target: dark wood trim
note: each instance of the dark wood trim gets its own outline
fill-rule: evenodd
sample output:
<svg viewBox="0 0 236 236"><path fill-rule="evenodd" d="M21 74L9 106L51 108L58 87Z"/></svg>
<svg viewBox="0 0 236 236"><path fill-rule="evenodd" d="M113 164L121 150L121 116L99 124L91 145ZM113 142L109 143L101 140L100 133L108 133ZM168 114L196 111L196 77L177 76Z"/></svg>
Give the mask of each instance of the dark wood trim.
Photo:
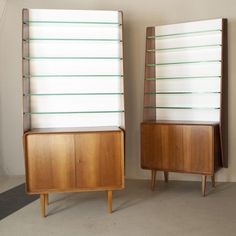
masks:
<svg viewBox="0 0 236 236"><path fill-rule="evenodd" d="M125 98L125 83L124 68L125 66L124 61L124 48L123 44L124 40L123 34L124 36L124 27L123 16L123 12L121 11L118 12L119 16L119 24L121 24L119 32L120 40L123 42L121 43L120 44L120 57L123 58L123 60L120 60L121 69L121 73L123 76L122 80L123 90L124 95L123 95ZM121 113L121 118L120 127L124 129L125 131L125 117L126 111L125 107L126 107L125 99L124 97L123 100L124 111L125 112Z"/></svg>
<svg viewBox="0 0 236 236"><path fill-rule="evenodd" d="M30 74L30 64L28 60L24 60L23 58L25 57L29 57L30 53L30 51L29 42L24 42L23 38L29 38L29 26L28 24L24 24L24 21L28 21L29 19L29 10L27 9L23 9L22 12L22 79L22 86L23 94L26 93L30 93L30 81L26 79L23 78L24 75L29 74ZM31 129L31 117L28 115L23 115L23 132L27 131ZM30 112L30 97L28 96L24 96L22 97L23 105L23 112Z"/></svg>
<svg viewBox="0 0 236 236"><path fill-rule="evenodd" d="M155 49L155 38L151 39L147 39L147 37L156 35L155 34L155 27L147 27L146 30L146 39L145 60L145 68L144 89L144 106L151 106L155 107L156 105L156 95L154 94L145 94L147 92L155 92L156 90L156 81L154 80L146 80L146 78L155 78L156 76L156 68L154 67L147 67L147 64L155 64L155 52L147 52L147 50L151 49ZM143 113L143 120L156 120L156 109L146 109L144 108Z"/></svg>
<svg viewBox="0 0 236 236"><path fill-rule="evenodd" d="M218 126L219 124L219 122L215 122L199 121L188 121L176 120L170 121L172 120L157 120L155 121L145 121L140 124L161 124L165 125L163 124L170 125L189 125L193 126L194 125L198 126L196 125L205 126Z"/></svg>
<svg viewBox="0 0 236 236"><path fill-rule="evenodd" d="M222 19L222 53L221 57L222 61L221 74L221 102L220 123L220 136L221 154L222 166L227 168L228 166L228 38L227 19Z"/></svg>

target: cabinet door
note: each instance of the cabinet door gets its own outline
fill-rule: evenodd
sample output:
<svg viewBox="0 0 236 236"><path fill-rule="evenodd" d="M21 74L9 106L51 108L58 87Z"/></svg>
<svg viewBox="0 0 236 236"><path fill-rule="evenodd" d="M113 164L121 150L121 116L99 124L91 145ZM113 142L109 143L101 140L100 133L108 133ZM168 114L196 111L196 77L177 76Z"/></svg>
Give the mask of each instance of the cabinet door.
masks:
<svg viewBox="0 0 236 236"><path fill-rule="evenodd" d="M74 188L75 184L75 165L74 142L74 136L69 134L34 134L26 136L26 156L27 158L26 165L28 188L28 192L37 192L51 190L51 191L56 190L54 191L66 190Z"/></svg>
<svg viewBox="0 0 236 236"><path fill-rule="evenodd" d="M201 126L197 125L199 126L183 126L184 148L184 160L185 170L188 172L207 174L213 174L214 170L214 148L213 150L214 145L213 141L214 133L213 129L214 130L212 126Z"/></svg>
<svg viewBox="0 0 236 236"><path fill-rule="evenodd" d="M166 125L158 124L142 124L141 129L141 160L143 168L165 170L183 170L184 166L183 159L183 130L181 126Z"/></svg>
<svg viewBox="0 0 236 236"><path fill-rule="evenodd" d="M121 131L119 132L105 132L83 133L75 135L76 151L76 184L78 188L117 188L121 188L123 185L123 132Z"/></svg>

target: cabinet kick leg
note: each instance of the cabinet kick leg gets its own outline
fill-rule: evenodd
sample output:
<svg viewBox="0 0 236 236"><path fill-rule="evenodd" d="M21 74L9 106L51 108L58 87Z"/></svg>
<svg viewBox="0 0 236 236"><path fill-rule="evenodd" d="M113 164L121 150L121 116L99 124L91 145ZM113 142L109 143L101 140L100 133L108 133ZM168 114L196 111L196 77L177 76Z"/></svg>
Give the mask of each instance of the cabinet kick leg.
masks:
<svg viewBox="0 0 236 236"><path fill-rule="evenodd" d="M49 194L45 194L45 204L46 206L49 205Z"/></svg>
<svg viewBox="0 0 236 236"><path fill-rule="evenodd" d="M164 179L167 184L169 180L169 173L165 171L164 172Z"/></svg>
<svg viewBox="0 0 236 236"><path fill-rule="evenodd" d="M41 216L44 217L46 216L45 211L45 195L47 194L40 194L40 204Z"/></svg>
<svg viewBox="0 0 236 236"><path fill-rule="evenodd" d="M212 188L215 188L216 187L215 182L215 175L214 174L211 176Z"/></svg>
<svg viewBox="0 0 236 236"><path fill-rule="evenodd" d="M111 213L112 213L112 191L110 190L109 189L107 193L108 199L108 212Z"/></svg>
<svg viewBox="0 0 236 236"><path fill-rule="evenodd" d="M202 196L204 197L205 196L206 186L206 180L207 176L206 175L202 175Z"/></svg>
<svg viewBox="0 0 236 236"><path fill-rule="evenodd" d="M153 192L155 188L156 176L156 170L151 170L151 189Z"/></svg>

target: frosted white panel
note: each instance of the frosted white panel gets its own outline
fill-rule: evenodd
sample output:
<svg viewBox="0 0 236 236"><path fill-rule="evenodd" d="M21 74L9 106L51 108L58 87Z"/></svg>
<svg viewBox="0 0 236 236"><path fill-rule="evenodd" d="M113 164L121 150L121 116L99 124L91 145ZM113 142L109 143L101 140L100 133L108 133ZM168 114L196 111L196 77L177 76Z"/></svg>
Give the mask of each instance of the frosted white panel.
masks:
<svg viewBox="0 0 236 236"><path fill-rule="evenodd" d="M96 43L89 41L69 41L65 43L64 41L32 41L30 45L30 53L31 57L68 57L66 56L75 57L119 57L120 55L120 42L115 42L111 41L105 42L96 42Z"/></svg>
<svg viewBox="0 0 236 236"><path fill-rule="evenodd" d="M73 10L38 10L34 9L29 11L29 20L24 22L29 28L29 38L26 38L25 43L29 43L30 55L25 56L25 60L29 60L30 67L29 74L25 76L30 80L30 93L25 95L30 97L32 129L33 128L100 126L119 126L124 123L123 66L122 42L121 27L121 14L117 11L95 11Z"/></svg>
<svg viewBox="0 0 236 236"><path fill-rule="evenodd" d="M159 107L194 107L192 108L199 107L208 107L219 108L220 104L220 95L218 94L169 94L157 94L156 97L156 106Z"/></svg>
<svg viewBox="0 0 236 236"><path fill-rule="evenodd" d="M60 96L31 96L31 111L34 112L58 112L58 111L62 112L93 111L110 111L123 109L123 105L121 103L121 97L118 95L98 95L100 96L95 95L91 96L87 95L70 95L64 96L66 95Z"/></svg>
<svg viewBox="0 0 236 236"><path fill-rule="evenodd" d="M177 109L157 109L156 112L156 119L159 120L174 120L193 121L219 121L220 113L220 111L219 110L207 109Z"/></svg>
<svg viewBox="0 0 236 236"><path fill-rule="evenodd" d="M156 63L165 63L184 62L205 61L211 61L216 60L220 61L221 59L221 47L216 47L218 48L207 48L187 50L169 51L158 51L156 54Z"/></svg>
<svg viewBox="0 0 236 236"><path fill-rule="evenodd" d="M212 63L201 63L191 64L185 65L187 64L169 65L157 66L156 69L156 76L157 78L184 77L191 77L196 76L194 77L201 76L221 76L221 63L219 62L216 62Z"/></svg>
<svg viewBox="0 0 236 236"><path fill-rule="evenodd" d="M105 113L95 114L91 113L89 114L63 114L57 115L59 114L51 115L44 114L42 115L32 115L32 127L37 128L47 128L56 127L54 128L63 127L84 127L105 126L120 126L120 125L122 121L122 114L110 113Z"/></svg>
<svg viewBox="0 0 236 236"><path fill-rule="evenodd" d="M88 75L120 75L121 71L120 70L120 60L110 60L112 59L104 60L93 60L87 59L89 60L83 60L79 59L77 60L73 59L65 60L60 60L56 59L58 60L32 60L30 66L30 70L32 75Z"/></svg>
<svg viewBox="0 0 236 236"><path fill-rule="evenodd" d="M222 42L221 32L212 32L214 33L197 34L193 36L185 35L183 36L185 37L181 37L161 38L156 38L156 49L164 49L173 48L186 47L203 46L216 45L220 45Z"/></svg>
<svg viewBox="0 0 236 236"><path fill-rule="evenodd" d="M51 9L53 10L47 9L31 9L30 12L30 20L35 21L56 21L73 22L77 21L78 22L119 22L119 12L117 11L108 11L88 10L57 10Z"/></svg>
<svg viewBox="0 0 236 236"><path fill-rule="evenodd" d="M220 87L221 82L219 77L211 78L204 77L200 79L199 78L193 79L176 79L170 80L172 79L162 80L158 80L156 86L156 91L159 92L171 92L175 91L184 92L220 92Z"/></svg>
<svg viewBox="0 0 236 236"><path fill-rule="evenodd" d="M155 33L157 36L175 34L185 33L206 31L221 30L222 28L222 19L212 19L214 20L199 21L183 23L160 26L157 26L155 29Z"/></svg>
<svg viewBox="0 0 236 236"><path fill-rule="evenodd" d="M119 39L119 26L109 25L80 25L74 24L70 25L66 24L36 24L30 26L30 38L45 39L43 38L60 39Z"/></svg>
<svg viewBox="0 0 236 236"><path fill-rule="evenodd" d="M71 77L63 78L47 78L49 77L42 78L31 78L31 93L37 93L42 94L53 93L51 94L58 93L123 93L123 80L119 77L91 77L69 78Z"/></svg>
<svg viewBox="0 0 236 236"><path fill-rule="evenodd" d="M155 52L155 65L149 64L146 66L156 66L156 106L163 109L156 109L156 119L174 120L219 121L219 114L221 91L221 77L222 37L222 19L215 19L213 20L200 21L176 24L160 26L155 26L155 35L149 37L149 40L155 38L155 48L148 49L149 53Z"/></svg>

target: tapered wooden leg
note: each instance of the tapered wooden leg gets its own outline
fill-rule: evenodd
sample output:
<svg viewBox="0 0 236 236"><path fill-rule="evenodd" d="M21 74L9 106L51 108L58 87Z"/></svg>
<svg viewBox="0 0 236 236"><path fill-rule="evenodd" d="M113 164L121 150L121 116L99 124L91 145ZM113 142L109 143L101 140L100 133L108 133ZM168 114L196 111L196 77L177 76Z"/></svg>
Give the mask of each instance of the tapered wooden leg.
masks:
<svg viewBox="0 0 236 236"><path fill-rule="evenodd" d="M156 170L152 170L151 173L151 189L153 192L155 188L156 176Z"/></svg>
<svg viewBox="0 0 236 236"><path fill-rule="evenodd" d="M108 190L107 195L108 193L108 212L111 213L112 213L112 191Z"/></svg>
<svg viewBox="0 0 236 236"><path fill-rule="evenodd" d="M212 183L212 187L215 188L215 175L212 175L211 178Z"/></svg>
<svg viewBox="0 0 236 236"><path fill-rule="evenodd" d="M164 179L166 183L168 183L169 177L168 172L164 171Z"/></svg>
<svg viewBox="0 0 236 236"><path fill-rule="evenodd" d="M49 205L49 200L48 196L50 195L46 194L45 195L45 204L46 206Z"/></svg>
<svg viewBox="0 0 236 236"><path fill-rule="evenodd" d="M41 216L43 217L47 216L45 214L45 194L40 194L40 202Z"/></svg>
<svg viewBox="0 0 236 236"><path fill-rule="evenodd" d="M202 176L202 196L205 196L206 186L206 180L207 176L203 175Z"/></svg>

